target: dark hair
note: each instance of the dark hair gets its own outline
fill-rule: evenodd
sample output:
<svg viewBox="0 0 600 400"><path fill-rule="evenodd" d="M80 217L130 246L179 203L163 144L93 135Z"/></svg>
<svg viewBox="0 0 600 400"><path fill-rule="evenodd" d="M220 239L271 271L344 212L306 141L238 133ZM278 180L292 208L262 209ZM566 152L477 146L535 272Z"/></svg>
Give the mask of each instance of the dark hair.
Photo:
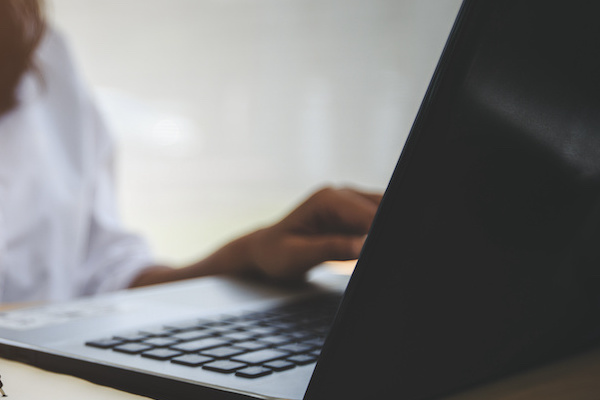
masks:
<svg viewBox="0 0 600 400"><path fill-rule="evenodd" d="M43 10L43 0L0 0L0 116L16 105L15 90L24 72L33 67L33 54L45 31L45 22Z"/></svg>

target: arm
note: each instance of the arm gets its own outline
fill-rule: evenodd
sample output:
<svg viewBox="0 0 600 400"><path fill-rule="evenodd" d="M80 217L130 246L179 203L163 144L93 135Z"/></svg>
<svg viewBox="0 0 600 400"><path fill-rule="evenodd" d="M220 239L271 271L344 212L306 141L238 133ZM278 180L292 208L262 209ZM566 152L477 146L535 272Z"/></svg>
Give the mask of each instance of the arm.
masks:
<svg viewBox="0 0 600 400"><path fill-rule="evenodd" d="M328 260L348 260L357 258L381 198L379 194L366 193L351 189L338 189L326 188L315 193L283 219L275 224L248 234L229 243L206 258L187 267L176 269L164 266L156 266L145 269L133 280L131 287L153 284L210 275L256 273L278 280L293 280L302 278L311 267Z"/></svg>

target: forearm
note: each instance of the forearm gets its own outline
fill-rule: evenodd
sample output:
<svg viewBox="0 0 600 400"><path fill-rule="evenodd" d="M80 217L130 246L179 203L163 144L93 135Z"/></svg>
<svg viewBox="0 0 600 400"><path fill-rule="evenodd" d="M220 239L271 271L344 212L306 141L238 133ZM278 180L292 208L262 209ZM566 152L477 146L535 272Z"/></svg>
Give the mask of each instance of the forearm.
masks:
<svg viewBox="0 0 600 400"><path fill-rule="evenodd" d="M180 268L174 268L166 266L153 266L145 269L131 282L130 287L136 287L168 282L213 275L231 275L240 274L251 271L254 267L251 261L251 248L252 234L242 237L229 243L212 254L205 258L189 266Z"/></svg>
<svg viewBox="0 0 600 400"><path fill-rule="evenodd" d="M253 273L275 280L286 281L303 279L307 270L327 260L345 260L357 258L359 254L381 196L348 189L335 190L328 188L317 192L278 223L256 231L231 242L203 260L184 268L152 267L145 270L132 282L131 287L213 275L229 275Z"/></svg>

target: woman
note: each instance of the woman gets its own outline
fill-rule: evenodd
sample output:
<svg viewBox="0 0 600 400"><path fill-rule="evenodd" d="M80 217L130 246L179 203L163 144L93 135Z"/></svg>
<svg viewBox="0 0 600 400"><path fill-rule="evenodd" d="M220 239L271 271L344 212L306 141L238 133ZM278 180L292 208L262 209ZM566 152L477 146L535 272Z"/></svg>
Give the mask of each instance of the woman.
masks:
<svg viewBox="0 0 600 400"><path fill-rule="evenodd" d="M58 300L124 288L215 274L236 274L253 273L280 280L299 279L312 266L330 259L356 259L381 196L348 189L324 189L314 194L280 222L237 239L203 260L181 269L155 265L144 241L122 229L115 207L111 170L113 148L105 127L76 72L61 37L45 25L41 0L1 0L0 5L0 301Z"/></svg>

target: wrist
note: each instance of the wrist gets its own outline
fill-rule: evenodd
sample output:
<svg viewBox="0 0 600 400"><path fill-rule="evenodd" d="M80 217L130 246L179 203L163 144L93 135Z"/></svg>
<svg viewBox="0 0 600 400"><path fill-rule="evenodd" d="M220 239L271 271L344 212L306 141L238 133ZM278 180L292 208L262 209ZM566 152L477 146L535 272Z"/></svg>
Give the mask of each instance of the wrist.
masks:
<svg viewBox="0 0 600 400"><path fill-rule="evenodd" d="M140 272L136 278L131 282L130 287L136 287L181 280L213 275L267 275L260 270L258 260L260 255L257 244L258 238L262 235L264 230L260 230L239 238L227 244L204 259L186 267L180 268L175 268L164 266L155 266L149 267Z"/></svg>
<svg viewBox="0 0 600 400"><path fill-rule="evenodd" d="M190 266L182 269L188 277L192 277L212 275L241 275L251 273L258 271L255 254L256 238L260 231L257 231L252 233L242 236L228 243L205 258Z"/></svg>

